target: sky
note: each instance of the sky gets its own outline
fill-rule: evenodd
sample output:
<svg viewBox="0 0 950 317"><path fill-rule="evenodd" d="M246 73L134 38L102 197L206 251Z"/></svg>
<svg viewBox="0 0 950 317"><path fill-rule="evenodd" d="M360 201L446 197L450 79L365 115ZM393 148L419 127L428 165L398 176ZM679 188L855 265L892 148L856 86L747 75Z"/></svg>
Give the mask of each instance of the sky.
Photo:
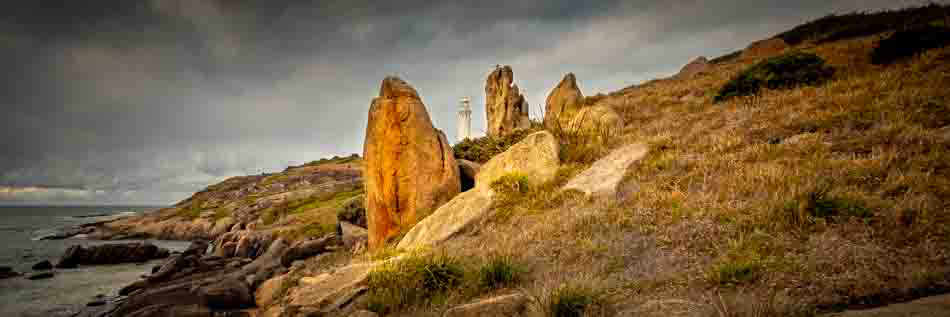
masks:
<svg viewBox="0 0 950 317"><path fill-rule="evenodd" d="M922 0L788 0L526 1L369 1L107 0L87 1L5 0L0 5L0 169L0 204L108 204L161 205L173 203L227 177L272 172L328 156L361 153L369 106L384 77L395 74L417 88L435 125L455 141L455 120L460 96L472 97L474 134L485 134L484 80L496 65L510 65L531 106L532 117L537 117L548 93L568 71L575 73L584 95L606 93L651 79L668 76L697 56L717 57L826 14L920 5Z"/></svg>

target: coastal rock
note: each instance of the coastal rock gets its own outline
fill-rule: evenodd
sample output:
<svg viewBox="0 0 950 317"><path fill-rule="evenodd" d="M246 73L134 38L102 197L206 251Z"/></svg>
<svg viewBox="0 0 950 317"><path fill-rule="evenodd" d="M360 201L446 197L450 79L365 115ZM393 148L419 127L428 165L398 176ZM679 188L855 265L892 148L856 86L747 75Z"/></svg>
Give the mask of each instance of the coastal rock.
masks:
<svg viewBox="0 0 950 317"><path fill-rule="evenodd" d="M207 306L213 310L220 309L240 309L254 306L255 303L249 287L244 281L234 278L229 278L220 282L207 286L201 288L198 292Z"/></svg>
<svg viewBox="0 0 950 317"><path fill-rule="evenodd" d="M576 190L584 193L588 195L599 196L614 197L617 193L617 187L623 178L628 167L636 161L642 158L647 154L649 149L646 145L637 143L625 146L615 150L597 161L589 168L574 177L564 186L562 190Z"/></svg>
<svg viewBox="0 0 950 317"><path fill-rule="evenodd" d="M698 74L708 71L711 65L706 57L700 56L684 66L677 74L675 77L680 78L689 78L693 77Z"/></svg>
<svg viewBox="0 0 950 317"><path fill-rule="evenodd" d="M754 42L744 49L740 55L740 59L754 59L774 56L779 54L790 47L785 41L780 38L773 38Z"/></svg>
<svg viewBox="0 0 950 317"><path fill-rule="evenodd" d="M584 97L577 84L574 73L568 73L562 80L549 94L546 100L544 123L545 127L552 130L557 130L565 128L571 121L573 117L584 105Z"/></svg>
<svg viewBox="0 0 950 317"><path fill-rule="evenodd" d="M540 131L527 136L520 142L512 146L504 152L497 155L481 166L480 170L476 177L476 187L489 187L492 182L508 174L517 173L530 176L528 181L534 184L541 184L554 178L559 166L559 144L554 136L550 132Z"/></svg>
<svg viewBox="0 0 950 317"><path fill-rule="evenodd" d="M367 240L368 236L367 230L358 226L351 224L347 222L339 222L340 230L340 236L342 243L345 248L351 249L358 244L363 242Z"/></svg>
<svg viewBox="0 0 950 317"><path fill-rule="evenodd" d="M286 298L289 306L296 306L302 311L312 311L318 314L334 312L341 307L366 290L364 283L370 272L382 262L367 263L354 264L341 268L331 273L325 273L311 277L304 277L299 280L297 287L293 288Z"/></svg>
<svg viewBox="0 0 950 317"><path fill-rule="evenodd" d="M21 274L15 271L10 267L6 266L0 266L0 279L4 279L21 276Z"/></svg>
<svg viewBox="0 0 950 317"><path fill-rule="evenodd" d="M214 237L217 237L221 235L230 231L231 227L235 224L235 220L230 217L225 217L215 222L214 226L209 234Z"/></svg>
<svg viewBox="0 0 950 317"><path fill-rule="evenodd" d="M594 139L599 142L606 142L616 136L620 135L624 126L624 121L620 115L612 108L600 105L596 105L591 107L586 107L577 112L577 113L570 122L568 130L579 135Z"/></svg>
<svg viewBox="0 0 950 317"><path fill-rule="evenodd" d="M329 235L319 239L302 241L296 243L284 254L280 260L280 263L285 267L290 267L293 261L305 259L327 252L328 247L339 244L339 238Z"/></svg>
<svg viewBox="0 0 950 317"><path fill-rule="evenodd" d="M445 317L468 317L491 316L525 316L528 311L529 298L521 293L498 296L468 304L454 307L446 311L442 316Z"/></svg>
<svg viewBox="0 0 950 317"><path fill-rule="evenodd" d="M45 271L43 272L35 273L28 276L27 275L27 279L32 280L37 280L53 278L55 274L54 273L53 271Z"/></svg>
<svg viewBox="0 0 950 317"><path fill-rule="evenodd" d="M114 264L125 263L138 263L161 258L167 257L169 253L168 250L160 248L150 243L138 243L108 244L87 247L87 248L77 245L70 247L64 254L56 265L55 268L74 268L80 265Z"/></svg>
<svg viewBox="0 0 950 317"><path fill-rule="evenodd" d="M32 270L49 270L53 269L53 264L48 260L44 260L42 261L37 263L32 266Z"/></svg>
<svg viewBox="0 0 950 317"><path fill-rule="evenodd" d="M466 191L475 187L475 178L479 171L481 166L480 164L473 162L467 160L457 159L458 165L459 163L460 177L461 191Z"/></svg>
<svg viewBox="0 0 950 317"><path fill-rule="evenodd" d="M414 88L398 78L388 77L382 83L379 96L373 100L370 110L364 145L364 159L367 220L369 232L369 248L378 248L399 232L409 228L460 192L458 169L452 150L443 133L433 127L426 109Z"/></svg>
<svg viewBox="0 0 950 317"><path fill-rule="evenodd" d="M559 145L552 134L544 131L531 134L504 152L494 157L483 165L476 178L476 186L471 190L464 192L436 210L432 215L421 221L407 233L397 246L398 249L408 250L429 247L450 239L453 235L482 220L489 214L494 193L490 187L491 183L503 176L514 173L518 173L531 176L529 179L532 184L540 184L551 180L555 177L559 164Z"/></svg>
<svg viewBox="0 0 950 317"><path fill-rule="evenodd" d="M517 129L529 128L530 122L528 119L529 113L528 105L518 86L514 83L512 67L506 65L497 67L487 78L485 87L486 99L486 115L488 126L487 134L490 136L500 136L508 134Z"/></svg>
<svg viewBox="0 0 950 317"><path fill-rule="evenodd" d="M338 222L347 222L363 228L367 228L366 211L364 201L365 203L366 195L358 195L347 200L342 204L341 209L337 216Z"/></svg>
<svg viewBox="0 0 950 317"><path fill-rule="evenodd" d="M255 302L258 307L269 307L275 301L277 296L284 284L290 278L285 273L284 275L280 275L267 280L260 285L255 292Z"/></svg>

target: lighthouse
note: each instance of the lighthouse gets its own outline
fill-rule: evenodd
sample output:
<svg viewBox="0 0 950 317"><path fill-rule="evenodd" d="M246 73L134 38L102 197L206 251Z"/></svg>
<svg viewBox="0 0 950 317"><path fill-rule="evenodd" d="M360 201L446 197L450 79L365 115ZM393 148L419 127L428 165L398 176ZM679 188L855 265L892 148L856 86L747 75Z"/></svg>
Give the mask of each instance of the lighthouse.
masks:
<svg viewBox="0 0 950 317"><path fill-rule="evenodd" d="M458 112L457 125L457 137L459 142L471 137L471 117L472 111L470 105L470 101L469 97L462 97L460 100L460 108Z"/></svg>

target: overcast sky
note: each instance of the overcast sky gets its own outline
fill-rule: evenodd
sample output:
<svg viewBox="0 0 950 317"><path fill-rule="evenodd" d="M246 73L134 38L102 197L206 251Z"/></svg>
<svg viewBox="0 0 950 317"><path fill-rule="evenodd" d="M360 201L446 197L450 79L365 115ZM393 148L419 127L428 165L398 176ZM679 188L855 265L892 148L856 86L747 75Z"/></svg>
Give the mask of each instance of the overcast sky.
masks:
<svg viewBox="0 0 950 317"><path fill-rule="evenodd" d="M512 65L518 85L525 90L535 117L547 94L567 72L574 72L585 95L616 90L642 81L671 74L696 56L717 57L827 13L909 6L922 1L881 0L615 1L359 1L295 1L113 0L77 1L5 0L0 9L0 204L169 204L226 177L272 171L328 156L361 153L368 107L385 75L397 74L418 89L435 124L453 140L458 97L471 96L474 108L473 131L484 134L484 79L496 64Z"/></svg>

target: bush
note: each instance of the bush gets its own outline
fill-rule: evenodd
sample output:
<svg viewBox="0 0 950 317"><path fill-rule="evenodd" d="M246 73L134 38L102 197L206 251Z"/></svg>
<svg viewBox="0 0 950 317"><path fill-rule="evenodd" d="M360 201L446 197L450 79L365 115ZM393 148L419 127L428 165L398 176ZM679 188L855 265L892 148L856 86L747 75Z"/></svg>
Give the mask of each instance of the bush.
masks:
<svg viewBox="0 0 950 317"><path fill-rule="evenodd" d="M517 130L508 135L497 137L487 136L479 138L470 139L466 139L453 146L453 150L455 158L480 163L486 162L496 155L505 151L513 145L518 143L528 135L538 131L538 128Z"/></svg>
<svg viewBox="0 0 950 317"><path fill-rule="evenodd" d="M791 224L801 226L815 223L818 219L832 219L838 217L853 217L861 219L868 219L874 216L874 213L861 202L847 198L834 196L830 194L830 188L825 185L804 194L785 205L784 212L787 218L787 222Z"/></svg>
<svg viewBox="0 0 950 317"><path fill-rule="evenodd" d="M465 275L465 269L460 259L442 254L440 255L412 255L401 260L387 263L369 273L367 278L368 292L368 309L383 314L399 310L414 304L424 303L436 295L442 294L460 285Z"/></svg>
<svg viewBox="0 0 950 317"><path fill-rule="evenodd" d="M512 258L508 256L492 256L489 260L479 271L479 285L484 288L491 289L499 288L514 285L520 280L521 275L527 271Z"/></svg>
<svg viewBox="0 0 950 317"><path fill-rule="evenodd" d="M792 52L782 55L767 59L747 69L725 84L719 91L714 101L719 102L736 97L757 95L762 87L773 89L786 89L804 85L817 85L827 80L833 75L834 71L830 66L826 66L825 61L820 57L812 53Z"/></svg>
<svg viewBox="0 0 950 317"><path fill-rule="evenodd" d="M734 260L722 262L714 266L712 270L711 275L713 282L717 283L724 286L735 285L741 284L755 280L758 276L761 268L761 266L758 262L750 260Z"/></svg>
<svg viewBox="0 0 950 317"><path fill-rule="evenodd" d="M923 26L916 28L898 31L887 38L878 42L871 54L871 63L878 65L884 65L891 64L900 59L913 56L922 52L932 49L944 47L950 44L950 28L934 26Z"/></svg>
<svg viewBox="0 0 950 317"><path fill-rule="evenodd" d="M912 25L924 25L942 19L950 13L950 6L934 4L925 6L913 7L897 10L887 10L875 12L859 12L840 15L830 15L804 24L782 33L777 36L790 45L795 45L809 40L813 40L822 43L871 35L891 30L896 30Z"/></svg>
<svg viewBox="0 0 950 317"><path fill-rule="evenodd" d="M583 316L585 311L599 302L595 293L590 289L576 286L563 286L554 292L548 304L548 308L552 316L559 317L578 317Z"/></svg>

